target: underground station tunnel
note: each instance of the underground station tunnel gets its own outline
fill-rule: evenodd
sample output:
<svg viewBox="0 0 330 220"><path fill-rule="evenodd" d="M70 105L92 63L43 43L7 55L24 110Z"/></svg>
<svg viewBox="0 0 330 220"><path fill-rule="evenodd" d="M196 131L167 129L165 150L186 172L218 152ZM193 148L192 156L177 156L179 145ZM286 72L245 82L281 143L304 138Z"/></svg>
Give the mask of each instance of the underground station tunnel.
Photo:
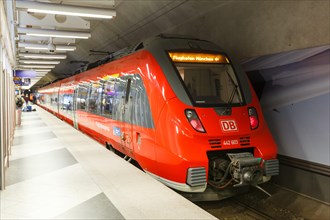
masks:
<svg viewBox="0 0 330 220"><path fill-rule="evenodd" d="M330 152L329 148L330 32L330 4L329 0L311 1L294 1L150 0L104 0L98 1L76 0L15 0L0 2L0 84L0 134L0 219L323 219L330 219Z"/></svg>

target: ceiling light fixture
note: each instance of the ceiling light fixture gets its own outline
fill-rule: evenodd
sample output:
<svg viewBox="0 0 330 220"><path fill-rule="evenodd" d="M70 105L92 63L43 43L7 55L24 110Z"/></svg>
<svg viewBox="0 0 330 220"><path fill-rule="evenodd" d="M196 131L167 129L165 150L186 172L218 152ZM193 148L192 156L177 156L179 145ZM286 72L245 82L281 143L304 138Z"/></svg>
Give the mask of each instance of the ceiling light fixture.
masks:
<svg viewBox="0 0 330 220"><path fill-rule="evenodd" d="M37 76L42 77L46 75L47 75L48 72L44 72L40 73L37 73L36 77Z"/></svg>
<svg viewBox="0 0 330 220"><path fill-rule="evenodd" d="M20 53L19 56L22 57L29 58L46 59L66 59L67 57L66 55L56 54L34 54L26 53L28 54Z"/></svg>
<svg viewBox="0 0 330 220"><path fill-rule="evenodd" d="M68 5L53 4L37 2L25 1L16 1L16 7L19 8L27 9L28 12L42 13L51 14L67 15L71 16L75 16L88 17L95 18L110 19L115 16L116 16L116 14L115 10L111 9L97 8L87 7Z"/></svg>
<svg viewBox="0 0 330 220"><path fill-rule="evenodd" d="M56 61L40 60L19 60L20 63L31 64L59 64L60 62L61 61Z"/></svg>
<svg viewBox="0 0 330 220"><path fill-rule="evenodd" d="M46 44L41 44L25 43L19 42L18 44L18 48L19 47L27 49L42 50L49 50L49 46ZM59 45L55 45L55 50L58 51L73 51L77 48L75 46Z"/></svg>
<svg viewBox="0 0 330 220"><path fill-rule="evenodd" d="M39 68L45 68L50 69L48 68L53 68L56 66L54 65L20 65L20 67L27 68L32 68L30 69Z"/></svg>
<svg viewBox="0 0 330 220"><path fill-rule="evenodd" d="M52 70L50 69L34 69L34 70L38 75L38 73L49 72ZM18 70L32 70L28 68L22 68L18 67Z"/></svg>
<svg viewBox="0 0 330 220"><path fill-rule="evenodd" d="M91 37L91 34L86 32L68 31L53 30L47 29L40 29L28 28L19 27L18 26L17 31L19 34L25 34L29 36L36 36L49 37L68 38L87 39Z"/></svg>
<svg viewBox="0 0 330 220"><path fill-rule="evenodd" d="M37 72L36 75L39 76L43 76L47 74L49 72Z"/></svg>

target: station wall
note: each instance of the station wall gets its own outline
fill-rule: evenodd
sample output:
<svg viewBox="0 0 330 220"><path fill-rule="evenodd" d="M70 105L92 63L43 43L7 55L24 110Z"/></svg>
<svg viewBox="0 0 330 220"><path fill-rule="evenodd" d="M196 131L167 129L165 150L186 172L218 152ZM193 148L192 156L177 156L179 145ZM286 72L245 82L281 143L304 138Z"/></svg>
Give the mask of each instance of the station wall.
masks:
<svg viewBox="0 0 330 220"><path fill-rule="evenodd" d="M329 9L330 5L330 1L223 1L214 5L216 6L200 16L191 15L191 19L165 32L179 34L187 34L217 43L221 47L235 55L238 59L254 57L299 49L312 47L329 44L330 23L329 19L330 15Z"/></svg>
<svg viewBox="0 0 330 220"><path fill-rule="evenodd" d="M261 102L266 119L279 147L279 154L288 156L329 166L330 165L329 138L329 113L330 67L329 61L330 59L330 51L329 49L319 54L295 63L260 71L263 76L271 74L272 81L267 81L261 98Z"/></svg>
<svg viewBox="0 0 330 220"><path fill-rule="evenodd" d="M329 172L330 168L330 148L329 137L330 131L329 127L330 85L330 49L326 49L318 54L313 55L300 61L268 69L264 69L259 71L265 80L265 83L261 97L261 103L266 120L278 145L278 151L280 163L280 175L274 178L274 182L280 185L298 192L328 203L330 202L330 176ZM289 54L282 54L288 60Z"/></svg>

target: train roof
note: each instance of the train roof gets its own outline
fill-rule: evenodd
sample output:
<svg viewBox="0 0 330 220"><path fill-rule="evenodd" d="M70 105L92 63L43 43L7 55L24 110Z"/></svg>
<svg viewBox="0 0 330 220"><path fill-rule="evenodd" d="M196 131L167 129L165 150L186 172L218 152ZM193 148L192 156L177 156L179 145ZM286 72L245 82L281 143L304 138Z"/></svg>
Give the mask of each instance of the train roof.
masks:
<svg viewBox="0 0 330 220"><path fill-rule="evenodd" d="M168 41L179 40L185 40L205 42L206 43L211 44L210 42L186 35L162 34L161 34L154 37L138 43L132 46L124 48L118 51L111 53L103 58L92 63L87 64L84 66L76 70L74 74L77 74L91 69L112 61L116 60L133 53L142 49L146 49L151 45L155 43L159 43L159 41L170 40ZM190 47L199 47L197 46L192 44ZM214 49L215 44L212 44L212 48ZM165 47L166 47L164 43L163 45Z"/></svg>
<svg viewBox="0 0 330 220"><path fill-rule="evenodd" d="M143 49L151 52L155 55L158 54L159 55L165 51L176 50L180 49L183 50L193 49L196 50L207 50L212 51L223 52L224 51L215 44L208 41L204 40L191 36L186 35L168 34L161 34L154 37L147 39L132 46L124 48L118 51L111 53L103 58L92 63L87 64L83 66L76 70L72 76L76 75L95 68L107 63L114 61L134 53ZM50 83L51 84L68 78L60 78Z"/></svg>

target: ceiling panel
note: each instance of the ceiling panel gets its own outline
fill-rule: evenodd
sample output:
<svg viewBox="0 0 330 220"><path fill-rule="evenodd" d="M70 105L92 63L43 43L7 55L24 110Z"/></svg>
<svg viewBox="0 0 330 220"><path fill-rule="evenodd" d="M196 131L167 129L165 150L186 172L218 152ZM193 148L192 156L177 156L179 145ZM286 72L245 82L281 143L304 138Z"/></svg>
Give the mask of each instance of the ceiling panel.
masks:
<svg viewBox="0 0 330 220"><path fill-rule="evenodd" d="M35 84L35 88L41 86L54 80L54 78L62 78L71 75L82 65L81 61L93 62L105 56L106 54L91 51L98 51L113 52L135 44L145 39L159 34L168 32L175 27L187 21L203 14L217 6L225 3L217 0L202 1L180 0L176 1L170 0L124 0L108 1L102 0L98 1L76 0L69 0L63 1L55 0L39 1L44 2L60 4L70 4L74 5L107 8L116 10L116 17L109 20L89 19L83 18L90 23L91 38L85 40L75 39L67 39L72 41L67 44L75 44L77 48L74 52L67 52L67 59L58 64L49 75L52 77L45 77ZM34 41L39 43L48 42L48 38L38 38ZM54 38L52 42L61 43L66 40ZM20 39L24 41L31 41L28 37L21 35Z"/></svg>

